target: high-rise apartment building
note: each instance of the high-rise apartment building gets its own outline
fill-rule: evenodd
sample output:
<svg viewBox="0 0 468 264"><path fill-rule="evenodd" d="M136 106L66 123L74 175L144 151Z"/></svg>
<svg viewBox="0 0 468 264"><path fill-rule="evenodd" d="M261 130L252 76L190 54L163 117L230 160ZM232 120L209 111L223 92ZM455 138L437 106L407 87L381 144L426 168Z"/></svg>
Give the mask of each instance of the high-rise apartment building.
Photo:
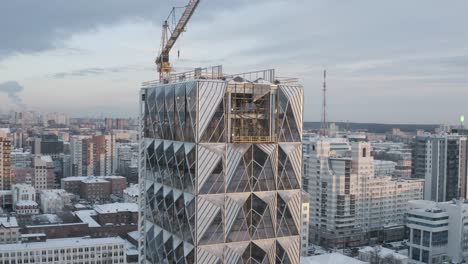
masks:
<svg viewBox="0 0 468 264"><path fill-rule="evenodd" d="M39 155L34 157L34 178L33 182L36 189L38 191L49 189L54 189L55 181L54 164L52 158L48 156Z"/></svg>
<svg viewBox="0 0 468 264"><path fill-rule="evenodd" d="M7 135L9 135L5 132L0 130L0 190L10 190L11 188L12 181L11 170L11 142Z"/></svg>
<svg viewBox="0 0 468 264"><path fill-rule="evenodd" d="M112 135L100 135L98 136L73 136L70 141L72 168L72 176L104 176L113 175L115 171L115 137Z"/></svg>
<svg viewBox="0 0 468 264"><path fill-rule="evenodd" d="M438 202L449 201L453 199L463 198L467 198L467 162L468 158L467 145L467 138L463 136L442 134L440 135L432 135L418 136L415 141L413 160L414 172L414 177L418 178L425 179L425 190L424 199Z"/></svg>
<svg viewBox="0 0 468 264"><path fill-rule="evenodd" d="M248 74L220 79L203 78L167 84L144 83L141 93L141 116L142 126L140 188L142 195L140 202L141 263L196 263L200 264L223 263L299 263L301 222L301 182L302 160L303 90L299 84L275 82L273 70L249 74L255 79L247 80ZM195 76L203 76L202 71L196 70ZM183 80L187 75L183 75L174 80ZM263 79L258 79L260 73Z"/></svg>
<svg viewBox="0 0 468 264"><path fill-rule="evenodd" d="M376 176L374 170L374 161L371 155L371 145L367 142L356 142L349 144L351 150L347 152L341 152L343 139L318 139L314 141L310 141L305 149L310 149L310 154L305 156L305 178L308 182L306 191L310 194L310 240L314 243L331 248L340 248L351 247L366 244L370 238L381 239L382 236L393 237L404 236L404 218L408 201L422 199L423 195L423 180L417 179L394 179L390 176ZM338 145L340 151L335 150ZM393 229L384 229L391 226ZM336 144L337 140L341 144Z"/></svg>

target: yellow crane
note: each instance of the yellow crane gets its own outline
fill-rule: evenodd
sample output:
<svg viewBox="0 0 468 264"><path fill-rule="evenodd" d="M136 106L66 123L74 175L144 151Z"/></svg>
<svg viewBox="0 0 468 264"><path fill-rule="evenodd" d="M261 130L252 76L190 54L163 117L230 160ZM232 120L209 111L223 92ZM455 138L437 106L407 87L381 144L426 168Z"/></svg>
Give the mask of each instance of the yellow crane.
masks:
<svg viewBox="0 0 468 264"><path fill-rule="evenodd" d="M169 61L169 54L175 43L182 33L184 32L189 20L192 16L201 0L190 0L179 20L173 29L170 28L168 20L172 18L175 25L176 8L174 7L168 17L163 24L163 29L161 41L161 50L158 56L155 61L159 74L159 78L160 82L168 83L170 79L170 76L172 69L171 65Z"/></svg>

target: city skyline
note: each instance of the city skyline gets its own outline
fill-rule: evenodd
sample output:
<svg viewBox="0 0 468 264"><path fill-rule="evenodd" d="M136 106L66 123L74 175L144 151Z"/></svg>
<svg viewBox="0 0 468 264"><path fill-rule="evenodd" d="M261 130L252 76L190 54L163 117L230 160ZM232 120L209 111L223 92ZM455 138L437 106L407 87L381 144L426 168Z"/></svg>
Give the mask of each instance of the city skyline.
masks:
<svg viewBox="0 0 468 264"><path fill-rule="evenodd" d="M340 121L395 123L446 123L457 124L459 115L464 114L464 100L468 95L466 71L468 67L467 37L464 27L468 22L464 12L468 4L462 1L453 1L450 6L445 3L434 1L413 1L409 3L376 3L369 1L353 2L297 1L237 1L235 5L227 1L202 1L200 10L176 46L172 58L176 71L184 71L195 67L222 64L235 66L224 71L236 72L273 66L288 76L299 77L305 88L305 106L304 121L319 121L321 108L321 72L325 66L328 71L329 120ZM25 1L4 3L0 15L0 30L7 41L0 43L0 112L24 103L27 109L46 111L64 111L73 116L90 116L107 115L136 116L138 88L142 80L158 79L153 61L159 48L160 24L172 5L183 5L186 1L147 1L137 2L113 1L66 3ZM251 18L249 23L237 22L246 17ZM182 57L177 58L177 49Z"/></svg>

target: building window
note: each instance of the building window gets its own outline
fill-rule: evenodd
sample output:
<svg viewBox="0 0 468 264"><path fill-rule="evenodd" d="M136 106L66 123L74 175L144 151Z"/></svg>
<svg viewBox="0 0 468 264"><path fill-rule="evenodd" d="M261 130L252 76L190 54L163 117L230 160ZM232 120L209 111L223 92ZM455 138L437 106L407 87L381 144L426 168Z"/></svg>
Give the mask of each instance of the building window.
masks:
<svg viewBox="0 0 468 264"><path fill-rule="evenodd" d="M411 259L414 260L419 261L420 259L420 249L416 248L411 248L412 250Z"/></svg>
<svg viewBox="0 0 468 264"><path fill-rule="evenodd" d="M423 246L426 247L430 247L430 232L426 231L423 231Z"/></svg>
<svg viewBox="0 0 468 264"><path fill-rule="evenodd" d="M429 263L429 251L425 250L423 250L422 253L422 262L427 263Z"/></svg>
<svg viewBox="0 0 468 264"><path fill-rule="evenodd" d="M443 231L439 232L433 232L432 235L432 246L442 246L447 244L448 242L448 231Z"/></svg>
<svg viewBox="0 0 468 264"><path fill-rule="evenodd" d="M413 244L420 245L421 243L421 231L418 229L413 229L412 242Z"/></svg>

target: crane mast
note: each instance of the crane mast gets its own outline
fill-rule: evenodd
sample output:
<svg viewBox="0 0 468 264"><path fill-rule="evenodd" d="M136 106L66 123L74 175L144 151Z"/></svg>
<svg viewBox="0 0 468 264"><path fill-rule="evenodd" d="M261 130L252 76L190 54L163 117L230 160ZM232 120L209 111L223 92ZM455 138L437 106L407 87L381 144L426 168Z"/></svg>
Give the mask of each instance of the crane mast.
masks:
<svg viewBox="0 0 468 264"><path fill-rule="evenodd" d="M201 0L190 0L174 29L170 32L171 31L169 27L168 19L165 20L163 24L163 31L161 41L161 51L155 61L159 74L159 81L165 83L169 82L170 76L172 69L171 65L169 61L169 54L175 43L185 29L190 19L194 13L197 7ZM171 13L168 18L174 13L175 16L175 9L174 7ZM169 37L169 32L171 34Z"/></svg>

